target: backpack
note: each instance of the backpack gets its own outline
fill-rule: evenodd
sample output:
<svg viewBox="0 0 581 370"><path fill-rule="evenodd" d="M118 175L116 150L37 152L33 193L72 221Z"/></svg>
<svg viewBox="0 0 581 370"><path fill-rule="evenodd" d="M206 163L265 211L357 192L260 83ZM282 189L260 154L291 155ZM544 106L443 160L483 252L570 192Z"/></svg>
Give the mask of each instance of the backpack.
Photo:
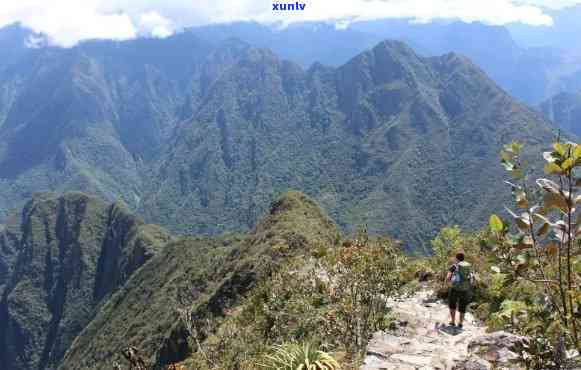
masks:
<svg viewBox="0 0 581 370"><path fill-rule="evenodd" d="M471 289L474 281L474 277L472 272L472 268L471 264L465 261L462 261L455 265L456 268L453 274L451 282L452 282L452 287L458 290L462 291L466 291Z"/></svg>

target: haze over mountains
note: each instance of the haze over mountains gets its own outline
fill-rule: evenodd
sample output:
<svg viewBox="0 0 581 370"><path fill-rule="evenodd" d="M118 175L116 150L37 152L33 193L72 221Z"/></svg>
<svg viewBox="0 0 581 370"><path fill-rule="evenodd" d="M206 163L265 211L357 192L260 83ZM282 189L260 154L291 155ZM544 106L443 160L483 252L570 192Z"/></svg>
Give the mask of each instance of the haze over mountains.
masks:
<svg viewBox="0 0 581 370"><path fill-rule="evenodd" d="M496 165L500 147L514 138L535 144L548 142L552 134L539 115L515 101L466 58L453 54L425 59L400 42L383 42L338 68L315 64L307 70L292 62L279 59L274 53L232 39L216 44L189 31L166 39L141 39L124 42L87 42L70 49L47 48L31 49L19 61L4 68L0 78L2 89L0 132L0 202L3 213L22 204L33 192L78 190L97 194L107 199L121 199L152 222L182 233L213 234L250 228L275 196L293 187L316 197L345 231L366 223L372 232L390 233L417 249L441 226L452 222L471 228L483 224L478 205L501 205L503 200L497 197L502 170Z"/></svg>
<svg viewBox="0 0 581 370"><path fill-rule="evenodd" d="M211 331L219 332L230 309L239 308L247 295L295 256L308 257L339 244L342 236L363 227L373 234L394 236L409 253L430 254L430 240L443 226L456 225L475 231L487 223L490 213L501 210L511 196L499 158L501 147L515 140L525 144L524 156L537 172L541 154L561 127L566 135L581 135L581 66L572 49L549 42L536 49L519 46L506 28L456 22L410 24L406 19L354 23L342 30L322 23L295 24L281 31L252 22L193 28L164 39L140 38L129 41L85 41L72 48L51 47L43 37L17 25L0 28L0 365L10 369L111 369L125 345L137 346L156 369L185 360L195 351L176 309L187 308L194 319L213 321Z"/></svg>
<svg viewBox="0 0 581 370"><path fill-rule="evenodd" d="M551 38L538 45L532 43L520 44L515 42L508 27L486 25L478 22L468 23L451 20L442 20L424 24L414 22L410 19L386 19L382 20L354 22L345 27L337 28L334 24L312 22L294 24L284 29L279 29L257 23L243 22L221 25L213 25L191 28L191 32L204 39L217 42L236 37L255 46L268 48L284 58L299 62L306 68L316 61L333 66L340 66L355 55L386 39L392 39L404 41L420 54L426 56L436 56L451 52L457 52L468 57L514 97L533 106L562 91L574 91L581 83L581 59L576 42L569 37L564 39L560 34L577 35L576 26L572 24L561 25L555 38L561 41L570 39L570 43L554 42ZM552 12L557 20L569 12L578 12L581 6ZM522 34L526 35L535 33L536 28L530 25Z"/></svg>

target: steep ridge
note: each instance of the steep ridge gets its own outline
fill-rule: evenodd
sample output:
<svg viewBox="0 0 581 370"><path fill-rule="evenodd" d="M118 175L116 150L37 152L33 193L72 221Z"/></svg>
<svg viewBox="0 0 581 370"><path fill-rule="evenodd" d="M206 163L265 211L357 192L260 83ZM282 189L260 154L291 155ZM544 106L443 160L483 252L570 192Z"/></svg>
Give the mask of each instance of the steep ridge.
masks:
<svg viewBox="0 0 581 370"><path fill-rule="evenodd" d="M176 322L178 308L190 307L198 319L223 316L227 309L239 303L243 295L253 288L257 282L266 278L276 266L291 256L303 253L319 243L333 245L339 241L339 233L335 226L318 205L301 193L291 192L284 195L274 203L265 219L246 237L232 236L213 240L185 238L168 245L161 254L152 259L128 281L126 285L105 304L95 318L74 342L64 358L61 369L109 369L119 356L119 351L127 345L138 347L158 369L167 364L182 361L187 357L189 351L182 322Z"/></svg>
<svg viewBox="0 0 581 370"><path fill-rule="evenodd" d="M520 140L533 145L550 141L551 130L536 113L515 102L466 58L454 54L424 59L400 42L384 42L337 69L316 65L307 71L266 51L252 50L217 79L204 102L188 124L182 125L167 160L156 169L160 175L142 204L149 220L192 233L212 233L248 227L264 209L273 195L290 187L302 190L316 199L345 230L365 223L372 232L390 233L414 247L421 245L440 225L457 223L465 227L477 227L479 207L485 205L500 209L503 199L496 196L502 183L497 154L505 142Z"/></svg>
<svg viewBox="0 0 581 370"><path fill-rule="evenodd" d="M13 216L0 236L0 345L0 362L10 370L55 368L74 338L98 311L99 304L124 283L137 269L154 255L171 238L164 230L156 226L144 224L141 220L129 214L124 207L118 204L108 204L89 196L79 193L71 193L58 197L50 194L38 195L26 205L21 214Z"/></svg>

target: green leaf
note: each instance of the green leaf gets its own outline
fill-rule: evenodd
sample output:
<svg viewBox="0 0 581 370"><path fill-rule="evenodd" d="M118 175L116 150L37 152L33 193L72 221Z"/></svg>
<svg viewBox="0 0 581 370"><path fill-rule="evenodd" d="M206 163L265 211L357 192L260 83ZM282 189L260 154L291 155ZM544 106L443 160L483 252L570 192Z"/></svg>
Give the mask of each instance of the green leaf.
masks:
<svg viewBox="0 0 581 370"><path fill-rule="evenodd" d="M498 216L493 214L493 215L490 216L490 222L489 220L490 227L493 231L500 232L504 229L504 226L502 220Z"/></svg>
<svg viewBox="0 0 581 370"><path fill-rule="evenodd" d="M568 159L564 161L561 165L561 168L564 170L562 171L567 171L573 167L574 162L572 158L568 158Z"/></svg>
<svg viewBox="0 0 581 370"><path fill-rule="evenodd" d="M573 157L575 160L580 159L581 159L581 145L577 145L579 144L575 145L573 152Z"/></svg>
<svg viewBox="0 0 581 370"><path fill-rule="evenodd" d="M520 152L523 145L517 142L512 142L510 145L512 152L518 155Z"/></svg>
<svg viewBox="0 0 581 370"><path fill-rule="evenodd" d="M498 312L498 316L508 319L511 319L513 316L522 314L527 312L528 306L523 302L519 301L505 300L501 305L500 311Z"/></svg>
<svg viewBox="0 0 581 370"><path fill-rule="evenodd" d="M508 152L503 150L500 154L503 162L509 162L515 157L512 154Z"/></svg>
<svg viewBox="0 0 581 370"><path fill-rule="evenodd" d="M548 174L560 174L562 171L561 167L555 163L553 162L545 164L544 169L545 173Z"/></svg>
<svg viewBox="0 0 581 370"><path fill-rule="evenodd" d="M556 152L561 156L565 155L565 153L566 149L565 149L564 145L558 142L556 143L554 143L553 147L555 151Z"/></svg>

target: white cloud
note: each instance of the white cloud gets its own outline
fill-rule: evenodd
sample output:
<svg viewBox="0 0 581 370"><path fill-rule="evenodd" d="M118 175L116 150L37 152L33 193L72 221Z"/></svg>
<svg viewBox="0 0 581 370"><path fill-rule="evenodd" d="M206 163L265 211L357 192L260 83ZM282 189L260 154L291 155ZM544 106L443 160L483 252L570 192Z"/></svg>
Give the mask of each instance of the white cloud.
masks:
<svg viewBox="0 0 581 370"><path fill-rule="evenodd" d="M242 20L255 20L261 22L279 22L286 24L297 21L324 20L369 19L392 17L410 17L424 23L439 18L457 18L466 21L481 21L491 24L503 24L513 22L521 22L533 25L550 25L552 20L539 6L571 5L581 0L298 0L306 4L306 10L298 12L272 12L272 2L295 2L296 0L88 0L2 0L0 11L0 27L18 21L38 32L46 33L55 43L66 46L73 45L80 40L95 38L128 39L143 35L165 38L180 28L201 24Z"/></svg>
<svg viewBox="0 0 581 370"><path fill-rule="evenodd" d="M542 7L554 9L560 9L576 5L581 3L581 0L522 0L522 3L540 6Z"/></svg>
<svg viewBox="0 0 581 370"><path fill-rule="evenodd" d="M97 11L100 0L85 0L81 1L69 0L55 0L51 1L35 0L22 0L12 1L3 1L0 10L0 25L5 25L18 21L38 32L46 33L55 43L66 46L71 46L80 40L92 38L124 39L135 38L136 30L129 16L124 13L106 13Z"/></svg>
<svg viewBox="0 0 581 370"><path fill-rule="evenodd" d="M142 33L144 33L148 36L151 36L161 38L167 37L173 34L173 24L171 20L167 18L160 15L157 11L152 10L139 15L139 27Z"/></svg>

